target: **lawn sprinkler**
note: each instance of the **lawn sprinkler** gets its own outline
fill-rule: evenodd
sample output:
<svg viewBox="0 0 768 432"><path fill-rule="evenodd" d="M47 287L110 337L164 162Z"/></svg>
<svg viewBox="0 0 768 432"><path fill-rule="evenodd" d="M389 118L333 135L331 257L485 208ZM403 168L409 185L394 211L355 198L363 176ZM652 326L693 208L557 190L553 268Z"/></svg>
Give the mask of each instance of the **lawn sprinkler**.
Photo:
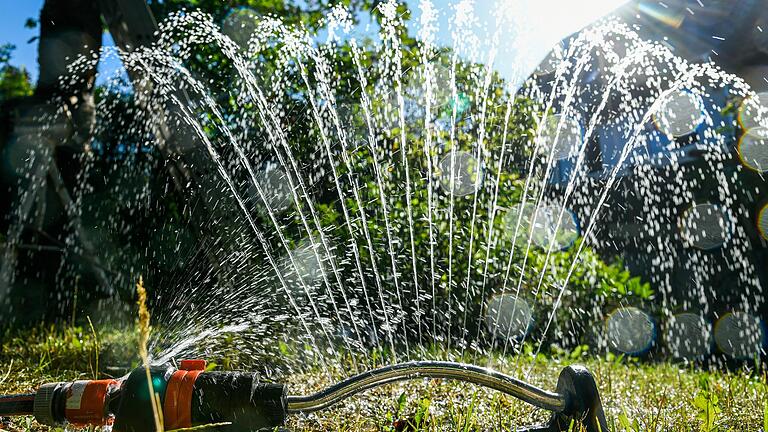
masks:
<svg viewBox="0 0 768 432"><path fill-rule="evenodd" d="M523 428L518 432L557 432L575 430L591 432L608 432L608 428L594 377L584 366L573 365L563 368L555 392L550 392L496 371L468 364L437 361L416 361L386 366L356 375L314 394L303 396L289 395L287 385L262 382L257 373L205 371L205 360L182 360L178 369L170 364L149 367L153 390L159 397L165 429L169 430L216 424L220 431L254 431L283 425L288 415L314 412L328 408L353 395L378 386L399 381L428 378L458 380L490 388L515 397L535 406L553 412L548 424ZM114 432L154 432L155 424L145 367L139 367L121 379L65 382L44 384L33 394L0 396L0 416L34 415L38 422L52 426L71 424L75 426L111 425ZM579 422L583 429L574 429Z"/></svg>

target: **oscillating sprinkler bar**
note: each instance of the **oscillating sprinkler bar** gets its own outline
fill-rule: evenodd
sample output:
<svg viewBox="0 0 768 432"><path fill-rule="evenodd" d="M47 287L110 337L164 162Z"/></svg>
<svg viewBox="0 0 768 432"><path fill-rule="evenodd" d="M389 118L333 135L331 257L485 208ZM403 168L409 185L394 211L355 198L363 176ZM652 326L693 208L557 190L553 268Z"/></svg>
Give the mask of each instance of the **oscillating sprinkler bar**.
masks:
<svg viewBox="0 0 768 432"><path fill-rule="evenodd" d="M490 388L515 397L540 408L555 412L563 412L566 407L566 401L563 395L546 391L496 371L473 365L440 361L416 361L383 367L359 374L312 395L306 396L287 396L287 413L313 412L327 408L351 396L369 389L393 382L426 378L458 380Z"/></svg>
<svg viewBox="0 0 768 432"><path fill-rule="evenodd" d="M253 431L281 426L289 414L308 413L328 408L356 394L375 387L399 381L428 378L458 380L490 388L515 397L535 406L553 412L547 425L529 427L518 431L545 431L558 432L572 430L574 422L580 422L586 432L608 432L607 425L594 379L586 368L579 366L568 366L561 372L555 392L550 392L496 371L472 365L438 361L416 361L387 366L359 374L312 395L304 396L288 396L286 385L260 382L258 374L241 372L206 372L204 360L183 360L178 370L169 364L149 368L153 389L159 396L165 428L176 429L208 424L228 424L218 429L228 431ZM67 423L77 426L112 424L115 432L154 432L154 422L145 369L141 366L120 380L101 380L43 384L35 394L0 396L0 416L34 415L39 423L55 426Z"/></svg>

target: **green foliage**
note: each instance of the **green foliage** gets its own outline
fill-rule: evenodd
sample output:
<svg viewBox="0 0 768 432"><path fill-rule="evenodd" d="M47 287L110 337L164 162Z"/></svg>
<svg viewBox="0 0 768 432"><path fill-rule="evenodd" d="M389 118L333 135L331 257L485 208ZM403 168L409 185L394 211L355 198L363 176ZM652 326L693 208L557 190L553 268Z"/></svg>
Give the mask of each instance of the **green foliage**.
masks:
<svg viewBox="0 0 768 432"><path fill-rule="evenodd" d="M768 399L766 399L764 403L763 416L763 429L764 431L768 431Z"/></svg>
<svg viewBox="0 0 768 432"><path fill-rule="evenodd" d="M16 47L11 44L0 45L0 102L11 99L31 95L33 90L29 75L25 69L14 66L10 64L12 54Z"/></svg>
<svg viewBox="0 0 768 432"><path fill-rule="evenodd" d="M720 403L718 395L711 391L709 378L706 374L699 378L698 385L699 389L698 393L694 396L692 403L697 411L697 416L700 421L701 430L705 432L713 432L720 429L715 424L721 413Z"/></svg>
<svg viewBox="0 0 768 432"><path fill-rule="evenodd" d="M13 51L17 48L11 44L0 45L0 62L3 66L7 65L11 58Z"/></svg>
<svg viewBox="0 0 768 432"><path fill-rule="evenodd" d="M26 367L33 366L38 373L55 374L77 369L89 372L92 377L98 376L100 365L104 367L104 359L109 366L124 365L134 357L137 341L132 332L124 332L118 329L98 332L92 327L71 326L59 327L50 325L37 327L21 332L6 330L2 337L2 351L0 351L0 365L15 361L23 361Z"/></svg>
<svg viewBox="0 0 768 432"><path fill-rule="evenodd" d="M639 432L642 430L639 423L636 419L630 420L628 416L627 416L625 412L621 412L618 416L619 423L624 430L628 432Z"/></svg>
<svg viewBox="0 0 768 432"><path fill-rule="evenodd" d="M641 277L633 277L619 259L610 265L594 259L594 273L600 278L595 293L598 295L618 297L620 299L625 299L633 296L639 299L646 300L652 300L655 292L650 288L650 283L642 281Z"/></svg>

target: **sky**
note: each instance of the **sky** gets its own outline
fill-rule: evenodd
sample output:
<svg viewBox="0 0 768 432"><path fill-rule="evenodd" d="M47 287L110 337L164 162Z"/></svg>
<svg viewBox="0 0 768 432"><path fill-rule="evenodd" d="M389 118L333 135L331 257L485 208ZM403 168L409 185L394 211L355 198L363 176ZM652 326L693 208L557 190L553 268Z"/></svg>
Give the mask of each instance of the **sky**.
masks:
<svg viewBox="0 0 768 432"><path fill-rule="evenodd" d="M432 0L439 12L437 41L439 45L453 46L458 41L463 55L487 63L491 45L497 47L493 65L502 75L513 81L531 72L554 44L561 39L620 6L625 0L489 0L461 1L468 8L459 8L459 0ZM37 44L27 42L38 34L39 28L25 29L25 19L38 17L44 0L0 0L0 44L11 43L17 47L12 58L12 64L26 67L34 82L37 77ZM473 32L468 36L464 34L459 41L453 39L448 18L454 17L457 12L466 12L474 18ZM421 13L418 0L407 0L412 7L414 18L409 27L416 32ZM110 72L121 66L114 61L99 67L101 71ZM107 32L103 42L105 46L113 45L111 38ZM493 37L498 32L499 43L493 45ZM474 44L467 44L466 40L475 40Z"/></svg>

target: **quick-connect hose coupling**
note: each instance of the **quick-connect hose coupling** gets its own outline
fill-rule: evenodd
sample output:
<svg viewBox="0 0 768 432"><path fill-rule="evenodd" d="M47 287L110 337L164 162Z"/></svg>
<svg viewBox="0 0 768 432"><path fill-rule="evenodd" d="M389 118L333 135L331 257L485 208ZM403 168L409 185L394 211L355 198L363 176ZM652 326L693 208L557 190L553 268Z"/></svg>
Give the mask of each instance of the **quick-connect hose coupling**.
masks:
<svg viewBox="0 0 768 432"><path fill-rule="evenodd" d="M258 374L242 372L206 372L204 360L183 360L178 370L169 365L150 367L152 386L161 403L165 429L170 430L208 424L230 423L219 428L220 431L251 431L283 425L286 415L286 389L284 385L260 382ZM109 408L115 418L113 431L118 432L148 432L154 430L154 421L145 368L137 368L125 379L119 391L109 402Z"/></svg>
<svg viewBox="0 0 768 432"><path fill-rule="evenodd" d="M82 380L78 381L42 384L35 395L33 407L33 414L38 422L45 425L54 426L66 423L78 426L91 425L102 425L108 423L111 418L106 406L108 392L119 389L120 383L115 380Z"/></svg>

